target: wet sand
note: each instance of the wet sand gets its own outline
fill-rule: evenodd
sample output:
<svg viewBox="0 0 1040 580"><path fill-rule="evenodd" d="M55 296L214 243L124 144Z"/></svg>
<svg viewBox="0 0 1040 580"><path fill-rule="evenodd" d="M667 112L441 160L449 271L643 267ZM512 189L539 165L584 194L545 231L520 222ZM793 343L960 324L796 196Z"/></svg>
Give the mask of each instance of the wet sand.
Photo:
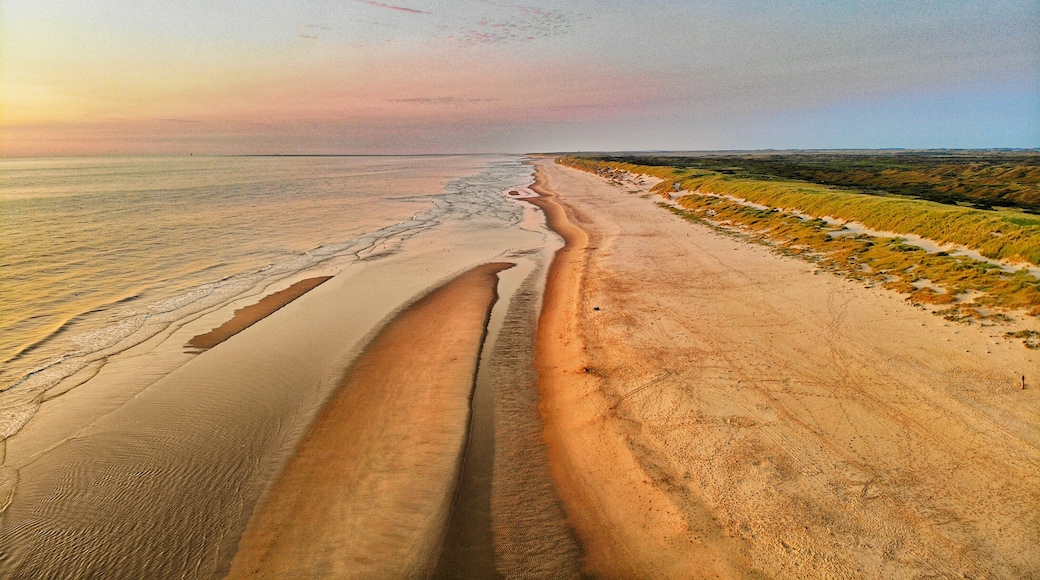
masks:
<svg viewBox="0 0 1040 580"><path fill-rule="evenodd" d="M496 263L475 268L437 289L396 317L372 342L353 365L339 390L329 400L248 526L228 577L286 578L411 577L427 575L434 566L449 513L465 439L470 397L490 309L496 299L497 273L513 265Z"/></svg>
<svg viewBox="0 0 1040 580"><path fill-rule="evenodd" d="M645 199L595 176L540 161L541 188L560 197L541 201L570 246L550 272L538 336L537 363L553 473L571 520L587 550L586 571L608 578L793 577L805 578L1040 577L1040 390L1020 388L1020 376L1040 373L1036 352L1001 336L1001 329L953 324L908 305L899 295L815 271L814 266L682 221Z"/></svg>
<svg viewBox="0 0 1040 580"><path fill-rule="evenodd" d="M304 279L293 284L285 289L266 296L256 303L236 310L232 318L218 327L208 332L194 336L188 343L192 348L205 349L211 348L260 321L304 294L330 279L331 275Z"/></svg>
<svg viewBox="0 0 1040 580"><path fill-rule="evenodd" d="M565 579L580 578L583 556L579 541L568 522L560 496L552 478L544 434L545 426L541 411L534 360L537 323L542 303L546 263L532 271L512 295L493 346L488 363L481 368L487 371L494 402L494 457L490 512L495 568L504 578L544 578ZM559 247L554 240L551 247Z"/></svg>
<svg viewBox="0 0 1040 580"><path fill-rule="evenodd" d="M94 375L43 403L33 419L5 442L4 489L12 489L11 501L0 517L0 577L219 578L227 574L241 537L259 501L286 466L295 448L366 344L414 299L479 264L505 260L519 266L500 273L506 297L531 275L533 262L540 262L547 235L539 220L509 225L503 207L478 198L458 208L462 218L445 221L433 231L417 233L344 267L336 276L224 342L195 356L184 352L187 341L228 319L231 305L171 329L91 370ZM434 556L441 546L432 540ZM457 428L464 433L465 415Z"/></svg>

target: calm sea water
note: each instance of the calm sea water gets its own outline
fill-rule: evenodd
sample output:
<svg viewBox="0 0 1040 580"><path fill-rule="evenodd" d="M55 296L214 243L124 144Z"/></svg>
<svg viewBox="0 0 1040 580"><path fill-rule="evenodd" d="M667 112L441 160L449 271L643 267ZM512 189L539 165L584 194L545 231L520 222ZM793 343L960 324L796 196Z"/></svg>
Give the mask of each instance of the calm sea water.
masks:
<svg viewBox="0 0 1040 580"><path fill-rule="evenodd" d="M386 228L395 234L429 224L420 217L436 210L438 199L473 180L504 188L523 184L530 172L515 158L476 156L445 157L336 157L124 158L0 160L0 396L18 389L45 390L99 354L123 350L193 313L231 299L259 283L293 274L372 241L370 234Z"/></svg>

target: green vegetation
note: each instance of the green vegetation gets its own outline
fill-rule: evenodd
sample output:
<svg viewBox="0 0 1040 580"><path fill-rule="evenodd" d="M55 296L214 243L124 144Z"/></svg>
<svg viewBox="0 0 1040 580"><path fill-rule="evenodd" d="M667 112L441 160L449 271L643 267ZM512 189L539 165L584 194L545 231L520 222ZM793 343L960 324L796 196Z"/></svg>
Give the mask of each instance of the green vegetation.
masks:
<svg viewBox="0 0 1040 580"><path fill-rule="evenodd" d="M1012 258L1040 264L1040 219L1020 213L996 212L941 204L917 199L866 195L829 186L785 180L761 180L698 169L642 165L568 157L559 162L597 173L620 183L624 172L648 174L665 180L652 189L663 196L675 194L675 188L702 193L682 196L676 201L681 207L663 203L659 205L689 220L702 223L722 232L773 246L777 251L812 261L823 270L836 271L848 277L908 294L908 300L922 306L942 307L936 312L954 322L1002 322L1010 319L1000 310L1020 310L1040 317L1040 281L1024 268L1010 273L994 264L944 252L930 253L901 239L856 235L819 218L827 216L860 222L872 229L919 235L943 243L950 242L965 245L993 258ZM759 209L721 195L743 199L771 209ZM797 210L796 214L778 208Z"/></svg>
<svg viewBox="0 0 1040 580"><path fill-rule="evenodd" d="M970 304L960 303L942 313L951 320L983 319L988 317L979 308L1024 310L1034 315L1040 315L1040 281L1023 270L1009 273L995 265L965 257L926 252L897 238L879 238L862 235L834 235L839 231L820 219L803 219L791 214L753 208L728 199L701 195L688 195L677 200L684 210L667 204L662 205L686 219L739 228L748 236L771 243L781 252L816 262L822 269L836 271L857 280L874 282L895 291L909 294L908 300L917 304L943 305L957 303L958 297L974 291L983 293Z"/></svg>
<svg viewBox="0 0 1040 580"><path fill-rule="evenodd" d="M1040 213L1040 151L893 151L864 153L856 152L709 154L693 156L642 155L634 157L601 156L597 160L706 171L758 180L781 179L852 188L864 193L901 196L954 205L967 205L982 209L999 206Z"/></svg>
<svg viewBox="0 0 1040 580"><path fill-rule="evenodd" d="M1029 330L1021 330L1023 331L1005 333L1005 336L1009 338L1016 338L1023 339L1024 344L1027 348L1034 349L1040 349L1040 332Z"/></svg>
<svg viewBox="0 0 1040 580"><path fill-rule="evenodd" d="M661 193L673 191L675 186L682 190L733 196L755 203L777 208L792 209L817 217L826 216L860 223L872 229L906 235L915 234L942 244L952 243L974 249L989 258L1023 262L1040 265L1040 218L1017 210L989 211L897 196L874 195L832 186L777 178L764 179L692 167L675 167L660 165L646 165L617 161L605 161L594 158L569 156L561 159L561 163L607 176L623 171L646 174L665 180L654 189Z"/></svg>

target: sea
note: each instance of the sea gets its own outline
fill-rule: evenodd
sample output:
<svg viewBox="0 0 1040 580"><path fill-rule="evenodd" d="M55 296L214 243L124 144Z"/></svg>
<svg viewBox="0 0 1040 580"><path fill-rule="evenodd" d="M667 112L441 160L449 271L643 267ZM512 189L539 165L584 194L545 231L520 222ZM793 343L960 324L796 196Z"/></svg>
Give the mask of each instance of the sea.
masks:
<svg viewBox="0 0 1040 580"><path fill-rule="evenodd" d="M91 363L130 348L197 313L228 302L262 283L286 278L348 254L355 255L388 236L401 237L433 225L447 211L461 206L447 202L472 190L499 192L529 183L531 171L518 156L275 156L271 157L211 157L0 159L0 438L12 435L32 416L20 402L33 399Z"/></svg>

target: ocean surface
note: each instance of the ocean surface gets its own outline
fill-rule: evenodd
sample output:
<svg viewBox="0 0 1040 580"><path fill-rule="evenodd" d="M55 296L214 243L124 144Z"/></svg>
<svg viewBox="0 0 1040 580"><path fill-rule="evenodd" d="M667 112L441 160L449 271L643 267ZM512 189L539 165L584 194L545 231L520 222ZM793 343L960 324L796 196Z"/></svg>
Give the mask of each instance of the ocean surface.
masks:
<svg viewBox="0 0 1040 580"><path fill-rule="evenodd" d="M194 314L229 301L264 282L285 278L350 254L360 255L389 236L401 237L430 226L473 187L500 191L529 183L530 171L519 158L498 156L437 156L433 157L255 157L95 158L0 160L0 437L12 435L32 414L24 404L92 362L130 348Z"/></svg>

